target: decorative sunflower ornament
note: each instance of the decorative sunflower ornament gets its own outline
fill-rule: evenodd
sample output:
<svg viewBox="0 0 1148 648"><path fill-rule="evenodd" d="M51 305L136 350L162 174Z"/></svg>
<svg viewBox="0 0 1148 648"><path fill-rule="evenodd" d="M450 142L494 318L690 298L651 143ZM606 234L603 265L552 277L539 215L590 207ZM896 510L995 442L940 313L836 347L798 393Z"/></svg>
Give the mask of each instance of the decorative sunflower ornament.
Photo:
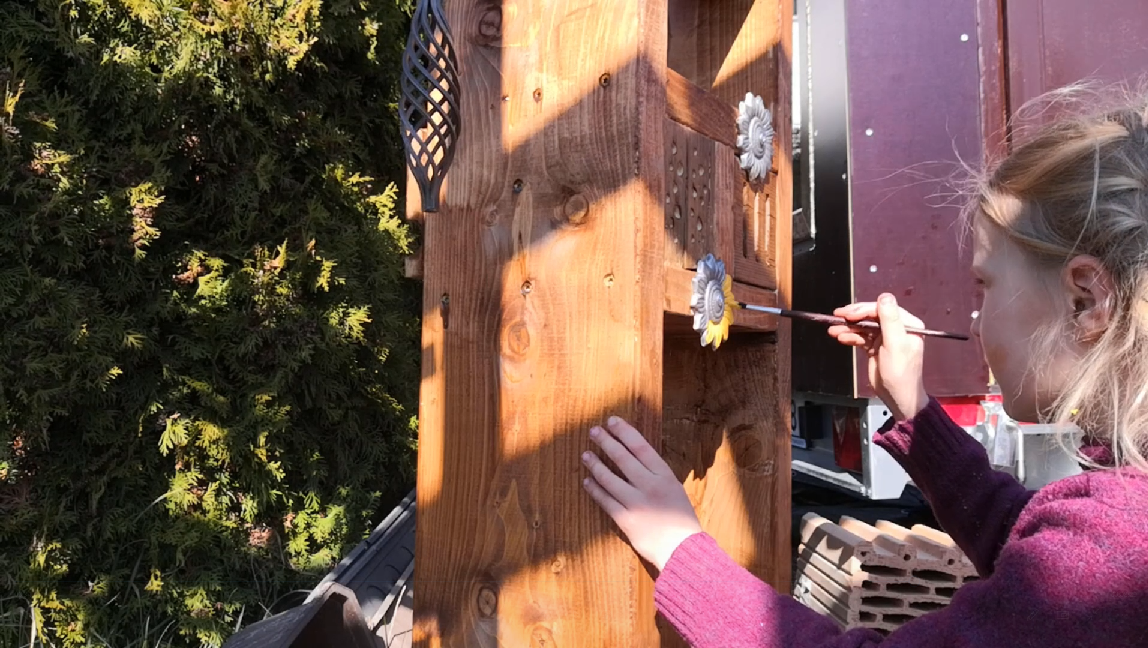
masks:
<svg viewBox="0 0 1148 648"><path fill-rule="evenodd" d="M728 337L730 328L734 319L734 310L737 304L732 292L732 277L726 273L725 263L708 254L698 262L696 274L692 282L691 309L694 315L693 328L700 336L702 346L711 345L716 350Z"/></svg>
<svg viewBox="0 0 1148 648"><path fill-rule="evenodd" d="M767 176L772 166L773 144L775 133L770 110L765 107L763 99L757 95L747 93L744 100L739 103L739 113L737 119L738 133L736 141L740 166L747 174L751 182L763 181Z"/></svg>

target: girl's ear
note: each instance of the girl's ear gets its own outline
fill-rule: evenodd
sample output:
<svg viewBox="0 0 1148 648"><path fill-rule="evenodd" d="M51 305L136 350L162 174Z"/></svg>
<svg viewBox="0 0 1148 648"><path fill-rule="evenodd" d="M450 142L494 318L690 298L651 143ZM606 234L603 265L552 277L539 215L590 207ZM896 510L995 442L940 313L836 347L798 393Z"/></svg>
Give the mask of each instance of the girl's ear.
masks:
<svg viewBox="0 0 1148 648"><path fill-rule="evenodd" d="M1108 327L1114 315L1115 294L1114 283L1111 275L1097 258L1089 255L1080 255L1070 260L1066 265L1063 272L1063 281L1072 305L1073 316L1081 341L1092 341L1099 338Z"/></svg>

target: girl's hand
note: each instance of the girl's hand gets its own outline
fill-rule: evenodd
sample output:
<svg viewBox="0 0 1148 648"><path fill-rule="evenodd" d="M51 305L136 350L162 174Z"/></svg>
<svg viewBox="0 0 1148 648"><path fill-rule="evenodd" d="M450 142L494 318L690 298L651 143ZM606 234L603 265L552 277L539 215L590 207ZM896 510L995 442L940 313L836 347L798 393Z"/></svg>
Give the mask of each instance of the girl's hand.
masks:
<svg viewBox="0 0 1148 648"><path fill-rule="evenodd" d="M677 547L687 538L701 531L701 526L685 491L666 463L638 431L618 417L610 417L607 430L597 426L590 431L591 438L622 472L626 479L616 476L594 452L585 452L582 458L591 475L582 483L590 495L614 521L639 555L661 571Z"/></svg>
<svg viewBox="0 0 1148 648"><path fill-rule="evenodd" d="M878 320L881 328L879 333L842 326L831 326L827 332L844 345L863 347L869 355L868 371L870 381L879 397L890 409L895 419L899 421L911 418L926 407L929 401L923 382L923 359L924 343L922 337L905 332L905 326L924 328L923 322L898 306L893 295L882 294L877 302L856 303L835 310L833 314L851 321Z"/></svg>

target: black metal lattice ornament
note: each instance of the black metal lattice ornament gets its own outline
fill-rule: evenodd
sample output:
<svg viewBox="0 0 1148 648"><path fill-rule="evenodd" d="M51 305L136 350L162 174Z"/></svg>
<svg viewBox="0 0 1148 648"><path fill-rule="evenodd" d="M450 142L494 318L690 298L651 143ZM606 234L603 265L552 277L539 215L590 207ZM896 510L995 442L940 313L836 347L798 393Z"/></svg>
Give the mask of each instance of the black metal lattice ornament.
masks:
<svg viewBox="0 0 1148 648"><path fill-rule="evenodd" d="M458 70L453 43L440 0L419 0L412 18L411 29L403 59L401 87L400 121L408 165L420 189L423 212L438 211L439 194L443 178L452 161L460 130Z"/></svg>

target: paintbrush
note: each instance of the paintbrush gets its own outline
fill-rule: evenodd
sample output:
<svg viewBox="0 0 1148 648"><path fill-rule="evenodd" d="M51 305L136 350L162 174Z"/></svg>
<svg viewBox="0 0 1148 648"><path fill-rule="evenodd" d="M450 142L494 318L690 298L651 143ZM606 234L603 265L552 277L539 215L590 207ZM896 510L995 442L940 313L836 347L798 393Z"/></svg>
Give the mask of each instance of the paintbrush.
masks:
<svg viewBox="0 0 1148 648"><path fill-rule="evenodd" d="M777 316L808 321L828 325L845 325L850 327L879 332L881 327L878 322L870 320L850 321L840 317L822 314L784 309L776 307L767 307L735 302L742 309L765 313ZM970 336L957 333L911 327L905 327L906 332L922 336L961 340L968 340Z"/></svg>

